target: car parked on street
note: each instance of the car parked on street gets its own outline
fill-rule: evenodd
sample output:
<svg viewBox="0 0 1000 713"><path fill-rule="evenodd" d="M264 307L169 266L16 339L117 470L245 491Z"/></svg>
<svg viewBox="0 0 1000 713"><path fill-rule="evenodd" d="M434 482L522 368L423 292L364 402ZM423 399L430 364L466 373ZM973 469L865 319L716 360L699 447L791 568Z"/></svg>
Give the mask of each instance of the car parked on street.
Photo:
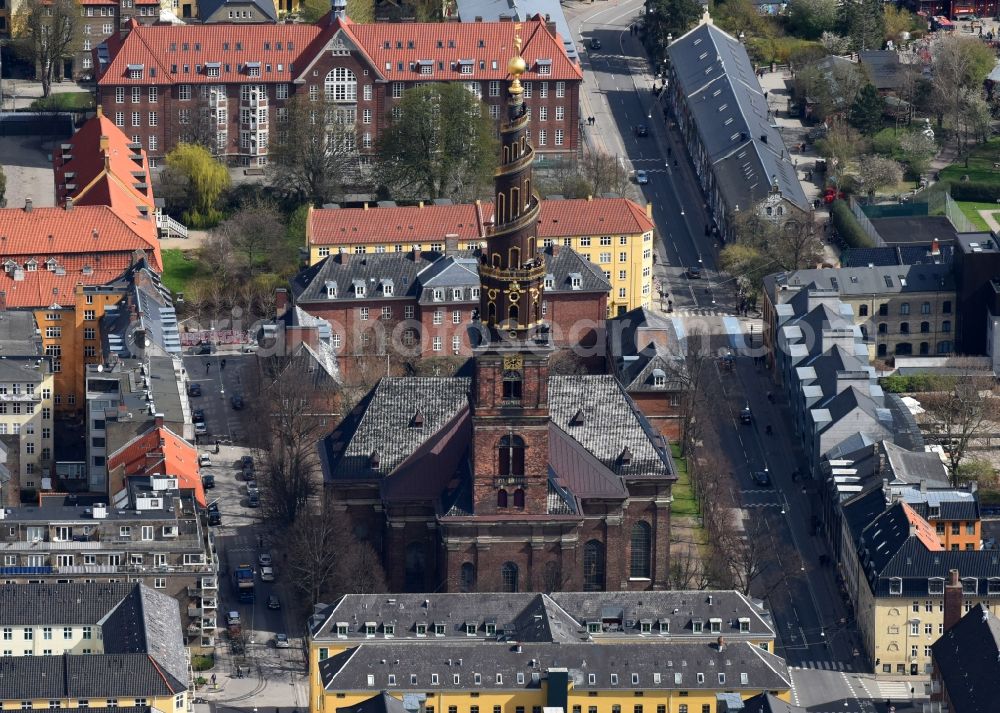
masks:
<svg viewBox="0 0 1000 713"><path fill-rule="evenodd" d="M273 610L281 610L281 604L279 599L277 595L271 594L268 598L267 604L267 608Z"/></svg>
<svg viewBox="0 0 1000 713"><path fill-rule="evenodd" d="M256 493L248 495L247 502L247 506L251 508L256 508L260 507L260 496Z"/></svg>
<svg viewBox="0 0 1000 713"><path fill-rule="evenodd" d="M201 477L203 488L206 489L213 489L215 486L215 479L214 475L210 474L205 474Z"/></svg>
<svg viewBox="0 0 1000 713"><path fill-rule="evenodd" d="M193 425L194 425L194 431L196 435L207 435L208 431L207 424L203 421L195 421Z"/></svg>
<svg viewBox="0 0 1000 713"><path fill-rule="evenodd" d="M753 419L752 415L752 411L748 403L740 412L740 420L742 424L751 424Z"/></svg>
<svg viewBox="0 0 1000 713"><path fill-rule="evenodd" d="M635 180L638 185L647 185L649 181L648 174L645 170L637 170L635 173Z"/></svg>
<svg viewBox="0 0 1000 713"><path fill-rule="evenodd" d="M634 129L636 137L648 137L648 129L645 124L637 124Z"/></svg>
<svg viewBox="0 0 1000 713"><path fill-rule="evenodd" d="M244 406L244 402L242 396L238 395L233 395L231 398L231 405L234 410L242 410Z"/></svg>
<svg viewBox="0 0 1000 713"><path fill-rule="evenodd" d="M198 457L198 465L201 467L212 467L212 461L210 455L206 454L200 454Z"/></svg>
<svg viewBox="0 0 1000 713"><path fill-rule="evenodd" d="M201 385L196 382L190 382L187 387L188 397L200 397L202 393Z"/></svg>
<svg viewBox="0 0 1000 713"><path fill-rule="evenodd" d="M771 483L771 479L769 474L769 470L765 468L763 471L754 471L752 474L752 478L755 484L764 487L770 487Z"/></svg>
<svg viewBox="0 0 1000 713"><path fill-rule="evenodd" d="M589 44L591 50L600 50L602 46L601 40L596 37L592 37Z"/></svg>
<svg viewBox="0 0 1000 713"><path fill-rule="evenodd" d="M272 566L273 563L271 555L269 552L260 552L258 556L258 564L263 567L266 566Z"/></svg>
<svg viewBox="0 0 1000 713"><path fill-rule="evenodd" d="M290 648L290 643L286 634L282 633L276 633L274 639L274 644L276 648Z"/></svg>
<svg viewBox="0 0 1000 713"><path fill-rule="evenodd" d="M701 279L701 268L698 266L689 266L686 271L687 277L690 279Z"/></svg>
<svg viewBox="0 0 1000 713"><path fill-rule="evenodd" d="M261 578L262 582L275 582L275 576L273 567L267 566L262 566L260 570Z"/></svg>

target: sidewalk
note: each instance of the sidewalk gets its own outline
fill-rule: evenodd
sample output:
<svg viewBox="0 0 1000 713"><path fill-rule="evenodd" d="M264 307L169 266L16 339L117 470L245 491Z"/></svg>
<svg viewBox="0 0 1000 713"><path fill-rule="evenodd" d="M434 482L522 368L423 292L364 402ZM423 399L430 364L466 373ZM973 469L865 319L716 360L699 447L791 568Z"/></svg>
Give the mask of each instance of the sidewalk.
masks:
<svg viewBox="0 0 1000 713"><path fill-rule="evenodd" d="M3 79L2 108L7 110L28 108L33 101L42 97L43 95L41 82L13 79ZM53 82L51 86L51 94L78 92L94 92L91 84L68 81L62 82Z"/></svg>

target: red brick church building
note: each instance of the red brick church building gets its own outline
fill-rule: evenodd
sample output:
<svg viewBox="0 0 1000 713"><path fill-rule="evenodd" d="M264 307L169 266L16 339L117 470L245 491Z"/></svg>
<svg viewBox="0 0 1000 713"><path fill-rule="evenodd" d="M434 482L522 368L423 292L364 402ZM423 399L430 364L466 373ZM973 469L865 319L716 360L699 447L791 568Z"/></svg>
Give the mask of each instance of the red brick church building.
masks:
<svg viewBox="0 0 1000 713"><path fill-rule="evenodd" d="M426 82L461 82L485 103L492 118L500 119L507 69L505 65L514 44L515 22L354 24L345 14L345 0L333 0L333 11L315 24L204 24L143 26L133 19L126 34L112 36L95 48L98 103L121 130L146 149L153 166L181 140L208 140L215 152L233 165L265 165L273 132L282 131L287 99L298 94L334 105L330 110L336 122L355 126L359 165L369 164L381 131L386 128L405 90ZM575 152L579 144L579 89L583 71L567 54L553 23L537 18L523 24L526 103L535 123L533 139L542 154L557 155Z"/></svg>
<svg viewBox="0 0 1000 713"><path fill-rule="evenodd" d="M537 238L539 202L531 184L534 155L522 82L527 66L516 40L511 49L509 97L501 127L501 164L495 180L495 220L479 258L479 312L483 337L473 351L473 377L384 378L319 446L330 507L348 517L356 535L372 541L381 554L391 591L643 590L668 588L671 488L676 478L667 443L652 427L612 375L549 375L548 362L553 348L542 305L546 267Z"/></svg>

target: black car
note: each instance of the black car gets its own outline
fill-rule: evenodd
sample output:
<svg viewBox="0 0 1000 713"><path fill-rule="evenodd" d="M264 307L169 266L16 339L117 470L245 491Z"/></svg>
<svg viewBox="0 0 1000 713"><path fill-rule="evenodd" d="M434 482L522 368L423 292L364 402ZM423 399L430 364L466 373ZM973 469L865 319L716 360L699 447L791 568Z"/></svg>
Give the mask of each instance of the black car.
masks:
<svg viewBox="0 0 1000 713"><path fill-rule="evenodd" d="M221 513L217 510L209 510L208 515L208 524L211 526L217 526L222 524Z"/></svg>
<svg viewBox="0 0 1000 713"><path fill-rule="evenodd" d="M769 471L766 469L762 471L754 471L752 474L752 478L755 484L764 487L768 487L771 485L771 481Z"/></svg>
<svg viewBox="0 0 1000 713"><path fill-rule="evenodd" d="M208 342L199 342L196 346L195 350L195 354L200 355L211 355L214 351L214 345Z"/></svg>
<svg viewBox="0 0 1000 713"><path fill-rule="evenodd" d="M260 507L260 498L259 494L255 493L251 493L247 499L247 506L251 508L256 508Z"/></svg>
<svg viewBox="0 0 1000 713"><path fill-rule="evenodd" d="M272 594L268 598L267 605L268 609L277 610L281 609L280 601L277 595Z"/></svg>
<svg viewBox="0 0 1000 713"><path fill-rule="evenodd" d="M254 465L254 461L252 455L243 455L240 460L239 464L241 468L253 470Z"/></svg>
<svg viewBox="0 0 1000 713"><path fill-rule="evenodd" d="M204 474L201 479L204 489L213 489L215 486L215 479L214 475L210 474Z"/></svg>
<svg viewBox="0 0 1000 713"><path fill-rule="evenodd" d="M188 384L188 389L187 389L189 397L200 397L202 394L201 384L194 382Z"/></svg>
<svg viewBox="0 0 1000 713"><path fill-rule="evenodd" d="M589 44L591 50L600 50L602 46L601 42L597 37L592 37Z"/></svg>
<svg viewBox="0 0 1000 713"><path fill-rule="evenodd" d="M234 410L242 410L244 406L244 402L241 396L237 395L233 395L231 398L231 405Z"/></svg>
<svg viewBox="0 0 1000 713"><path fill-rule="evenodd" d="M648 128L643 124L639 124L635 126L635 135L638 137L648 137Z"/></svg>
<svg viewBox="0 0 1000 713"><path fill-rule="evenodd" d="M741 423L746 424L750 424L752 421L752 413L751 409L748 404L741 410L740 415L740 419Z"/></svg>
<svg viewBox="0 0 1000 713"><path fill-rule="evenodd" d="M200 422L205 423L205 416L204 409L198 408L193 410L192 415L192 422L196 423Z"/></svg>
<svg viewBox="0 0 1000 713"><path fill-rule="evenodd" d="M686 271L687 277L690 279L701 279L701 268L697 266L689 266Z"/></svg>

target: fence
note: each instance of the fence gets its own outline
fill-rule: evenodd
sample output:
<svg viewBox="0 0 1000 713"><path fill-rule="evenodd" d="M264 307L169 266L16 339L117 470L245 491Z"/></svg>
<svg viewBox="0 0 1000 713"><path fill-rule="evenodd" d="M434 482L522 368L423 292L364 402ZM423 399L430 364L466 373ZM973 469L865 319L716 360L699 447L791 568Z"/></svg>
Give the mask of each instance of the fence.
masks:
<svg viewBox="0 0 1000 713"><path fill-rule="evenodd" d="M927 195L931 214L944 214L959 233L968 232L976 232L977 228L964 214L948 192L942 191Z"/></svg>
<svg viewBox="0 0 1000 713"><path fill-rule="evenodd" d="M73 114L64 112L21 112L15 113L5 112L0 115L0 136L42 136L55 138L72 136L74 129Z"/></svg>
<svg viewBox="0 0 1000 713"><path fill-rule="evenodd" d="M849 204L852 212L865 232L871 240L874 245L883 245L884 243L863 209L861 205L853 195L849 199Z"/></svg>

